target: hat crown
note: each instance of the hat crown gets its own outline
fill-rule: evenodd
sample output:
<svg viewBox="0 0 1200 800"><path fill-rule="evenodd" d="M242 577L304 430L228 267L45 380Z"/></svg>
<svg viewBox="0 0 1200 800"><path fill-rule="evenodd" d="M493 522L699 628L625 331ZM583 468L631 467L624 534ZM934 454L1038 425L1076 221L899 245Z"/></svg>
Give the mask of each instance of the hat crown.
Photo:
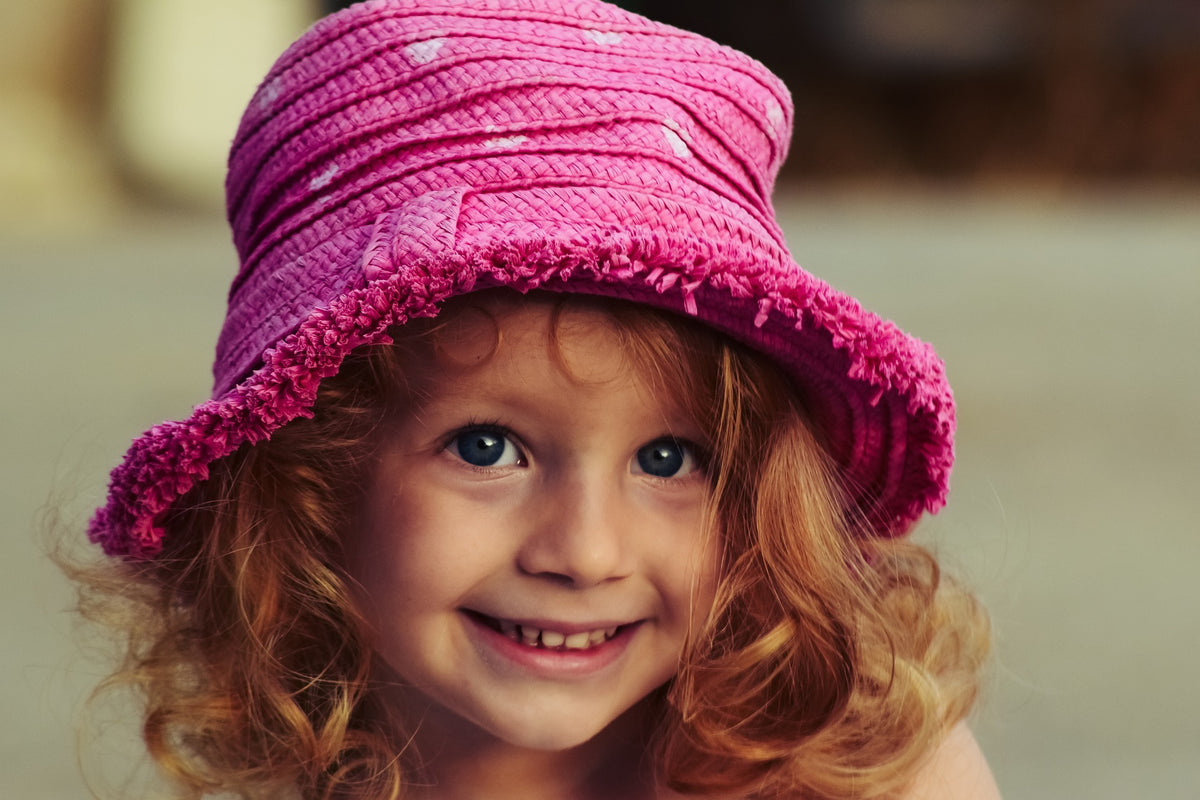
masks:
<svg viewBox="0 0 1200 800"><path fill-rule="evenodd" d="M298 313L345 288L351 274L321 274L321 248L425 193L461 189L488 211L488 226L459 226L456 237L518 235L522 227L540 224L549 231L585 218L592 227L735 228L735 238L783 247L769 198L790 137L791 103L785 86L758 62L706 39L595 1L489 0L469 4L423 0L373 0L319 21L277 60L247 108L231 151L227 190L229 215L242 265L230 295L231 313L219 345L215 370L218 393L241 378L270 341L296 320L271 308L262 293L263 283L314 284L291 300ZM699 209L705 221L697 224L681 207Z"/></svg>

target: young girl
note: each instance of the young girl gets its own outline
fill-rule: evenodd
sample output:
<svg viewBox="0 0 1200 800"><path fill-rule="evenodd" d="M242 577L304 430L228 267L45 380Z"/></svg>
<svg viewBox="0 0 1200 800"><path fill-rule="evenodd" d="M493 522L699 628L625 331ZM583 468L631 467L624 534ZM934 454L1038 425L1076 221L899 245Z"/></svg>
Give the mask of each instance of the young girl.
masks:
<svg viewBox="0 0 1200 800"><path fill-rule="evenodd" d="M116 676L145 696L144 738L151 754L188 798L221 791L256 798L993 798L996 789L962 719L973 702L988 639L985 617L968 593L942 580L933 557L900 538L920 515L943 505L952 458L953 403L934 352L796 266L786 250L768 197L789 140L791 109L784 87L759 64L727 48L592 0L372 0L320 21L279 59L251 102L231 149L228 206L241 261L217 350L214 394L185 421L161 424L134 442L89 530L113 561L109 575L92 574L91 592L127 602L128 659Z"/></svg>

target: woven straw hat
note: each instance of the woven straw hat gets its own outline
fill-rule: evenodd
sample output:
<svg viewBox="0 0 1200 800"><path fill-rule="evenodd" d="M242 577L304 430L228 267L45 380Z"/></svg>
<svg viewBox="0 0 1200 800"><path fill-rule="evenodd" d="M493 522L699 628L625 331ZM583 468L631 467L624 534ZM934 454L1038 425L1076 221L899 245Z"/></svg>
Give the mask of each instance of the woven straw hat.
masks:
<svg viewBox="0 0 1200 800"><path fill-rule="evenodd" d="M344 357L359 345L387 341L386 329L415 317L433 316L446 298L491 287L593 294L625 299L694 317L776 359L801 385L857 508L882 536L903 533L921 513L943 505L953 454L954 409L942 365L931 349L801 269L790 257L769 198L790 137L791 103L783 84L753 59L704 39L592 0L371 0L321 20L282 55L249 103L231 150L227 188L229 216L241 261L216 353L214 392L187 420L160 424L137 439L112 475L108 503L94 515L89 534L110 555L150 559L162 548L162 515L220 459L311 410L320 380L335 373Z"/></svg>

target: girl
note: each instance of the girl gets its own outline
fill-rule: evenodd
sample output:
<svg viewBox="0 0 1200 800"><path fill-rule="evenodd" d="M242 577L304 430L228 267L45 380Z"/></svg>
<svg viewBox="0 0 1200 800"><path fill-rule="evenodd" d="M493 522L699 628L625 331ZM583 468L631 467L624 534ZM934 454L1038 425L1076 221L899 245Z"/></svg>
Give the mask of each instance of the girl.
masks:
<svg viewBox="0 0 1200 800"><path fill-rule="evenodd" d="M993 783L962 720L973 700L987 644L986 620L968 593L941 580L933 557L900 538L922 513L942 506L952 459L953 403L934 353L799 268L786 252L768 197L789 140L791 109L784 87L758 63L719 45L591 0L372 0L320 21L280 58L249 105L232 148L226 192L241 263L216 353L214 394L185 421L158 425L134 442L89 530L114 565L90 578L91 599L127 600L128 659L116 677L144 693L146 745L186 797L226 791L253 798L743 798L996 797Z"/></svg>

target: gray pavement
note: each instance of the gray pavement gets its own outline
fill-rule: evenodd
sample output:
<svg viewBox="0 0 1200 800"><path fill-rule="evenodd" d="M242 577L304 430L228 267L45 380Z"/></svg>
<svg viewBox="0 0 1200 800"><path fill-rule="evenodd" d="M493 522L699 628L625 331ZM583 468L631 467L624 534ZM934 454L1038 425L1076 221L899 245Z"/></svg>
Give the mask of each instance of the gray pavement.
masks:
<svg viewBox="0 0 1200 800"><path fill-rule="evenodd" d="M1200 523L1200 194L1155 193L1060 196L1043 192L923 193L889 191L783 195L780 215L800 262L939 347L960 400L959 460L950 507L918 534L984 594L995 616L997 657L974 724L1007 799L1200 799ZM46 561L32 535L52 508L65 526L81 527L129 439L154 422L183 414L207 392L209 359L234 261L223 226L215 219L132 215L80 230L7 231L0 238L0 329L2 513L0 604L6 643L0 650L0 799L53 800L88 797L74 754L79 701L103 671L78 645L66 584ZM99 786L119 785L134 758L136 733L118 708L105 707L94 718L105 734L85 763Z"/></svg>

